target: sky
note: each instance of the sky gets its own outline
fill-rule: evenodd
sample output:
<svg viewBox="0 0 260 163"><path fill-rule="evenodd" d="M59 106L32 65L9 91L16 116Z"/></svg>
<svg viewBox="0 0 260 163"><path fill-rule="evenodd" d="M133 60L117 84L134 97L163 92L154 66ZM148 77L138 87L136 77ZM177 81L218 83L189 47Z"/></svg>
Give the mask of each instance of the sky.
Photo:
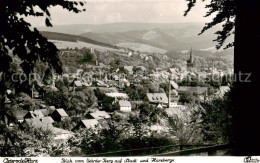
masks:
<svg viewBox="0 0 260 163"><path fill-rule="evenodd" d="M102 24L120 22L126 22L149 23L175 23L198 22L206 22L211 20L213 18L208 18L202 17L206 14L205 4L199 1L198 3L192 10L187 17L183 16L184 12L187 8L187 0L84 0L87 2L85 7L87 12L76 14L65 10L60 7L53 7L50 9L52 22L54 25L77 24ZM35 26L44 26L44 19L40 18L33 18L32 17L25 19L30 22Z"/></svg>

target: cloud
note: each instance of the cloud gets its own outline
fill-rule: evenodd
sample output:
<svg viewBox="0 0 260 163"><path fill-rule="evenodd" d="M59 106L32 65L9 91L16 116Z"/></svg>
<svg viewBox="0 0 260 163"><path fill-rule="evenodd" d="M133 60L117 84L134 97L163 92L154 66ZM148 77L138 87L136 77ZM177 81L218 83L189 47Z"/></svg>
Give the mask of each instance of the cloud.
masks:
<svg viewBox="0 0 260 163"><path fill-rule="evenodd" d="M64 24L98 24L120 22L133 22L156 23L173 23L196 22L203 22L208 21L212 18L204 18L203 15L205 15L206 11L202 2L199 2L190 13L187 17L182 16L187 7L187 2L184 0L86 0L87 3L86 8L87 12L76 14L65 10L60 7L51 8L52 20L53 24L57 25ZM37 18L29 18L28 20L37 26L44 25L44 20Z"/></svg>

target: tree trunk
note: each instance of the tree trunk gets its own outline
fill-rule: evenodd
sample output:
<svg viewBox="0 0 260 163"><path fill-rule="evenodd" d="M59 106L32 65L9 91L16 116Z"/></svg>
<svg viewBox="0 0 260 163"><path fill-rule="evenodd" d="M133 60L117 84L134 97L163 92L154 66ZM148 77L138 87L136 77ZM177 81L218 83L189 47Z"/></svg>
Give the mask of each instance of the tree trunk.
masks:
<svg viewBox="0 0 260 163"><path fill-rule="evenodd" d="M234 84L234 93L233 97L234 107L233 121L234 127L234 155L260 155L260 101L258 93L260 93L260 61L258 52L260 45L260 0L236 0L237 4L237 9L235 41L234 66L235 78L236 80Z"/></svg>

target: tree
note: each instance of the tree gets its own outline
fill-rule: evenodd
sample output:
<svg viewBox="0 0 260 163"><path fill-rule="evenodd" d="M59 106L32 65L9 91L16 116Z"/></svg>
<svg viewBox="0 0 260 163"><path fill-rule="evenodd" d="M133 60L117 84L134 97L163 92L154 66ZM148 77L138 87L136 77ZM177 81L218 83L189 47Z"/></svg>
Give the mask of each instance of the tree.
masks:
<svg viewBox="0 0 260 163"><path fill-rule="evenodd" d="M232 92L227 92L224 96L223 98L218 98L214 99L211 101L205 101L201 102L201 105L203 109L200 109L199 111L201 115L201 126L204 142L223 144L228 143L233 141L232 132L232 128L231 123L232 125L232 120L231 111L232 113L231 96Z"/></svg>
<svg viewBox="0 0 260 163"><path fill-rule="evenodd" d="M50 21L51 14L50 16L49 8L53 6L60 6L67 10L77 13L86 10L84 9L77 9L78 5L83 6L84 4L83 2L60 0L34 1L30 0L21 0L17 1L1 0L0 11L0 25L1 23L0 37L0 96L5 97L0 99L1 110L6 110L5 104L6 90L8 89L12 89L11 86L15 88L22 87L22 91L30 92L30 85L29 79L22 83L17 83L10 85L10 80L14 72L12 70L12 64L15 62L19 62L21 70L26 74L27 78L30 73L34 71L34 68L38 60L53 68L58 73L62 73L62 68L61 63L58 56L58 50L54 44L50 42L44 37L40 33L36 28L31 28L31 25L23 19L24 16L45 17L46 26L51 27L52 25ZM1 128L5 129L4 125L1 125ZM2 130L5 131L8 133L8 130ZM37 6L37 10L35 9Z"/></svg>
<svg viewBox="0 0 260 163"><path fill-rule="evenodd" d="M224 43L227 37L235 33L235 39L234 43L230 43L227 47L234 45L234 76L236 79L234 82L234 92L232 96L232 100L234 109L233 116L234 142L233 155L259 155L260 153L259 149L260 143L259 139L260 135L256 130L260 128L260 102L254 93L258 93L260 90L260 72L258 56L255 53L260 50L258 47L260 43L259 34L260 36L260 23L259 19L260 11L260 1L256 0L211 0L211 3L205 6L209 9L206 15L207 16L217 13L211 22L206 24L201 33L218 24L223 23L223 30L215 32L218 36L216 40L218 43L217 48L220 48ZM191 9L196 4L196 0L188 0L188 8L185 13L186 16Z"/></svg>
<svg viewBox="0 0 260 163"><path fill-rule="evenodd" d="M182 110L181 114L170 117L168 117L168 121L170 129L170 133L176 137L178 141L178 144L199 144L202 142L202 138L200 126L200 115L197 109L191 108L190 109Z"/></svg>
<svg viewBox="0 0 260 163"><path fill-rule="evenodd" d="M94 61L93 56L93 54L86 52L85 53L83 59L79 62L82 63L90 63Z"/></svg>

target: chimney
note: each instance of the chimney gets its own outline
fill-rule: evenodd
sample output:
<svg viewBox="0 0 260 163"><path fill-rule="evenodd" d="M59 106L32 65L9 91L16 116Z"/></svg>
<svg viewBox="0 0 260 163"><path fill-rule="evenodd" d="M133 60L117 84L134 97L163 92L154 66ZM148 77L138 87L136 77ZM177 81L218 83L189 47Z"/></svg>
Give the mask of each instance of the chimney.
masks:
<svg viewBox="0 0 260 163"><path fill-rule="evenodd" d="M169 89L168 102L168 106L170 109L171 103L171 86L170 77L169 79Z"/></svg>

